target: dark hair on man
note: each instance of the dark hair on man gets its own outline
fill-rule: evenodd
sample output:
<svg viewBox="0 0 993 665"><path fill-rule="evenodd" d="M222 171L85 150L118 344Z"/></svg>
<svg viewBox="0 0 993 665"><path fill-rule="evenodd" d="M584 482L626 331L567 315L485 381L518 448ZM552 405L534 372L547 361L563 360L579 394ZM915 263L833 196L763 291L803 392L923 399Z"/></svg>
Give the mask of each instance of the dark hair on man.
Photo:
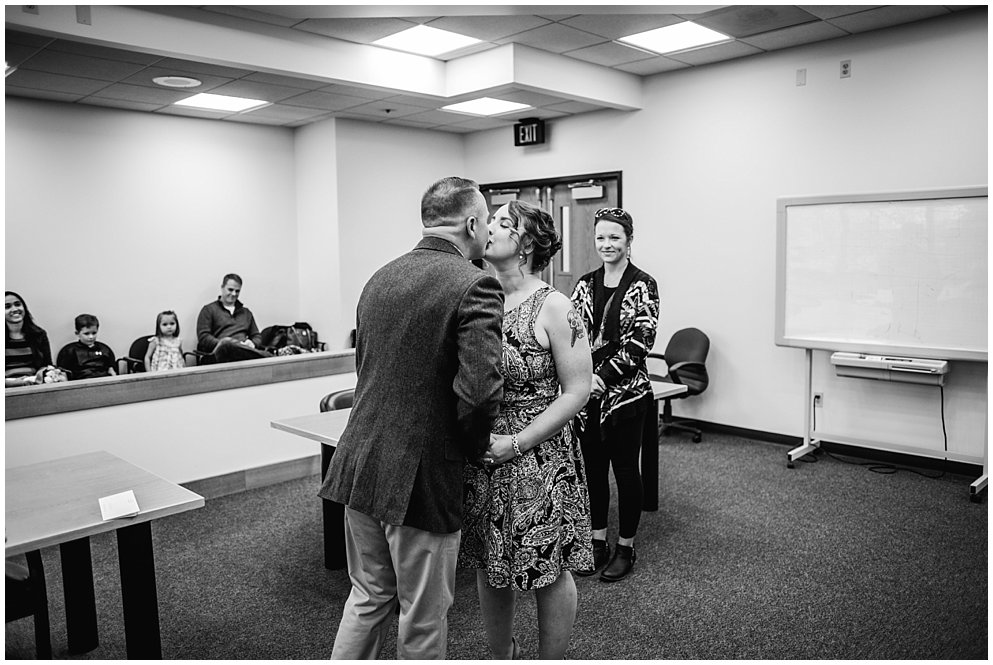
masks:
<svg viewBox="0 0 993 665"><path fill-rule="evenodd" d="M89 314L80 314L74 318L75 330L78 334L83 328L92 327L99 327L99 322L96 316Z"/></svg>
<svg viewBox="0 0 993 665"><path fill-rule="evenodd" d="M456 220L470 210L476 202L479 189L477 182L459 177L454 176L441 179L430 186L421 198L421 218L423 226L429 228L443 225L447 221ZM485 224L486 220L480 220Z"/></svg>
<svg viewBox="0 0 993 665"><path fill-rule="evenodd" d="M611 208L602 208L597 210L594 215L594 230L597 222L602 221L609 221L614 222L622 226L628 239L632 239L634 235L633 228L633 218L628 212L620 208L613 207Z"/></svg>
<svg viewBox="0 0 993 665"><path fill-rule="evenodd" d="M544 269L555 255L562 248L562 243L555 229L554 221L548 213L535 205L523 201L513 200L508 203L508 212L517 229L522 231L520 250L523 252L530 248L533 252L532 271L536 273ZM523 234L527 235L531 241L529 247L523 243Z"/></svg>
<svg viewBox="0 0 993 665"><path fill-rule="evenodd" d="M233 273L229 273L224 276L222 280L221 286L224 287L228 281L235 281L240 287L243 285L243 281L240 275Z"/></svg>
<svg viewBox="0 0 993 665"><path fill-rule="evenodd" d="M22 333L28 342L32 343L40 336L46 334L44 330L35 323L24 298L17 293L12 291L5 291L5 296L12 296L21 303L24 313L24 317L22 325ZM5 339L10 341L9 330L5 325Z"/></svg>

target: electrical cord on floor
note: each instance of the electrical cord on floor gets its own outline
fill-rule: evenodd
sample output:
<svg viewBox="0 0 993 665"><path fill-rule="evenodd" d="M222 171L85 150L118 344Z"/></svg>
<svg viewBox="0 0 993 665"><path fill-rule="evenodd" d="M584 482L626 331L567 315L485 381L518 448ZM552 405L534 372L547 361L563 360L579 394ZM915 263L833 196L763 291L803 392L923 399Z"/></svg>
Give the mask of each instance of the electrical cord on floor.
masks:
<svg viewBox="0 0 993 665"><path fill-rule="evenodd" d="M819 448L798 460L814 464L817 460L816 454L820 452L837 461L847 464L867 467L870 472L886 475L894 474L900 471L907 471L929 479L938 479L944 476L946 472L948 445L944 406L944 392L943 385L939 385L941 398L941 419L944 443L945 456L942 461L942 470L936 474L929 474L910 467L896 466L891 464L872 461L858 462L845 459L823 448ZM813 412L812 430L816 432L816 408ZM809 456L813 458L810 460L803 459Z"/></svg>

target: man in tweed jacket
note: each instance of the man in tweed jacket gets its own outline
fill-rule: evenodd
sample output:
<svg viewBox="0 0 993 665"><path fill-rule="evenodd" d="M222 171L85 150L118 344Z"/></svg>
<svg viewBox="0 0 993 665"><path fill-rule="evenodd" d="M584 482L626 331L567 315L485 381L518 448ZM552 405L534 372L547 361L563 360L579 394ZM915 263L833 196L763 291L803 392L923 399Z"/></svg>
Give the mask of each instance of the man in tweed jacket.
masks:
<svg viewBox="0 0 993 665"><path fill-rule="evenodd" d="M352 589L346 602L332 653L332 659L375 659L398 602L400 610L397 652L398 659L444 659L447 645L447 612L454 598L455 571L461 533L464 461L482 455L503 394L499 370L504 295L498 281L469 262L482 257L488 238L486 201L473 181L452 177L434 183L422 197L423 240L411 251L378 270L364 288L357 307L356 362L358 379L349 421L330 464L319 496L345 504L346 550Z"/></svg>

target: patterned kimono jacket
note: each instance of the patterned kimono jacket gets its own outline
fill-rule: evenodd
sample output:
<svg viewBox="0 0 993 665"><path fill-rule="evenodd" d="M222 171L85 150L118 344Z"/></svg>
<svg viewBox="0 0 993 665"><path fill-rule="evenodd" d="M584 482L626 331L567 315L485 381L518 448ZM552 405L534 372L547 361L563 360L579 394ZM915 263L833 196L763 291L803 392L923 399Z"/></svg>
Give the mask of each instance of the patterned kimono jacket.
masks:
<svg viewBox="0 0 993 665"><path fill-rule="evenodd" d="M593 370L604 382L606 390L601 400L601 423L605 423L609 415L625 405L632 404L652 391L645 360L655 341L660 305L657 283L652 277L629 262L613 296L607 304L599 329L594 329L594 297L597 290L603 288L604 267L587 274L578 281L571 298L573 304L584 320L593 352ZM582 422L586 423L584 411Z"/></svg>

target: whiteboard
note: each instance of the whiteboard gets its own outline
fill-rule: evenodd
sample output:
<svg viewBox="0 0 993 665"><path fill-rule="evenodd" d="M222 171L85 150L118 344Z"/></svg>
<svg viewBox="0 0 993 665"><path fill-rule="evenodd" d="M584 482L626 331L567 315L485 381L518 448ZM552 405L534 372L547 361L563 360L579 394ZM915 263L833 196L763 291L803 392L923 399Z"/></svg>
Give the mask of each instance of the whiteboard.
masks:
<svg viewBox="0 0 993 665"><path fill-rule="evenodd" d="M777 202L777 267L776 344L781 346L959 360L987 361L988 205L986 186L935 191L781 198Z"/></svg>

